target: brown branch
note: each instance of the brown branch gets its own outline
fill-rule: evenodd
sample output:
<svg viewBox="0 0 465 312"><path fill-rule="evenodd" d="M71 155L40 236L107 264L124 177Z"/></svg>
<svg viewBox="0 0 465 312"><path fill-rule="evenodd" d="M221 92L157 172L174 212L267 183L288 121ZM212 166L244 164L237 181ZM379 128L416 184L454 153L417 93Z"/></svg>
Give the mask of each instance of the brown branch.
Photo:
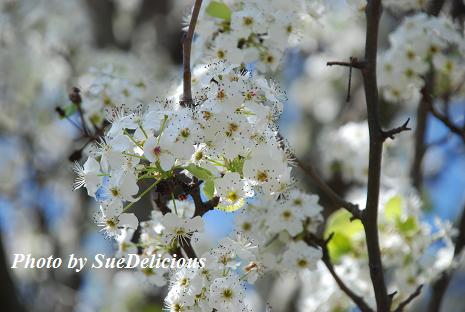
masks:
<svg viewBox="0 0 465 312"><path fill-rule="evenodd" d="M362 210L359 209L358 205L349 202L340 197L320 176L316 171L316 169L310 164L305 164L294 155L291 156L295 159L297 164L313 181L318 188L336 205L344 208L351 213L354 219L362 219Z"/></svg>
<svg viewBox="0 0 465 312"><path fill-rule="evenodd" d="M433 85L433 80L434 76L431 72L425 80L425 84L421 91L422 95L417 111L416 118L415 143L414 156L412 164L410 173L412 181L413 186L418 190L420 190L422 185L423 180L422 163L424 155L426 151L426 143L425 143L427 127L427 119L429 108L432 104L431 90Z"/></svg>
<svg viewBox="0 0 465 312"><path fill-rule="evenodd" d="M195 0L195 2L187 32L184 36L182 44L183 52L183 96L181 101L181 105L185 107L192 107L193 105L192 93L191 84L191 52L192 42L198 17L202 3L202 0Z"/></svg>
<svg viewBox="0 0 465 312"><path fill-rule="evenodd" d="M405 123L398 127L388 130L384 131L384 129L382 132L383 140L384 142L387 138L394 139L396 135L402 132L411 130L411 128L407 126L411 118L408 118Z"/></svg>
<svg viewBox="0 0 465 312"><path fill-rule="evenodd" d="M376 71L378 47L378 41L379 23L382 12L382 7L381 0L372 0L367 2L366 13L366 31L365 54L365 65L361 72L363 79L367 109L367 115L370 139L368 181L366 208L363 215L362 221L365 231L370 273L375 295L377 310L379 312L390 312L391 299L387 293L383 269L378 234L378 211L380 187L381 166L383 142L383 138L379 118L379 100Z"/></svg>
<svg viewBox="0 0 465 312"><path fill-rule="evenodd" d="M434 104L433 103L430 107L430 111L433 116L440 121L453 133L459 136L464 143L465 143L465 130L460 127L455 125L453 121L447 116L444 114L440 112L435 108Z"/></svg>
<svg viewBox="0 0 465 312"><path fill-rule="evenodd" d="M354 68L358 69L362 69L365 67L365 63L363 61L359 61L358 58L354 57L350 57L350 58L349 62L335 61L331 61L327 62L326 66L340 66Z"/></svg>
<svg viewBox="0 0 465 312"><path fill-rule="evenodd" d="M423 285L421 285L417 287L417 288L410 296L400 303L398 307L393 311L396 312L402 312L407 305L422 293L421 292Z"/></svg>
<svg viewBox="0 0 465 312"><path fill-rule="evenodd" d="M373 311L364 300L363 298L352 291L344 282L339 276L335 270L332 262L330 258L329 252L327 246L328 242L332 239L334 232L327 238L329 239L324 240L313 235L309 233L305 239L306 243L310 245L315 245L321 248L322 252L322 260L325 265L332 276L341 290L353 301L362 312L373 312Z"/></svg>
<svg viewBox="0 0 465 312"><path fill-rule="evenodd" d="M429 14L435 16L439 15L440 12L445 3L445 0L432 0L429 4L428 8L427 10Z"/></svg>

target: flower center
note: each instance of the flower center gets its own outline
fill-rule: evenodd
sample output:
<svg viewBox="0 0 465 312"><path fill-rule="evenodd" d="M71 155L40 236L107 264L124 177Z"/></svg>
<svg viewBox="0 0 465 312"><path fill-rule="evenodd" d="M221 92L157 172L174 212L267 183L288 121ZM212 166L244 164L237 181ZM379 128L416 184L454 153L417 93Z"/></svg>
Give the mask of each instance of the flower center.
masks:
<svg viewBox="0 0 465 312"><path fill-rule="evenodd" d="M287 220L288 219L292 216L291 212L289 211L284 211L282 214L283 218Z"/></svg>
<svg viewBox="0 0 465 312"><path fill-rule="evenodd" d="M115 188L111 188L110 191L112 195L112 196L116 197L120 195L120 192L118 188L114 187Z"/></svg>
<svg viewBox="0 0 465 312"><path fill-rule="evenodd" d="M256 177L259 182L267 182L268 180L268 176L266 171L258 171Z"/></svg>
<svg viewBox="0 0 465 312"><path fill-rule="evenodd" d="M308 264L307 260L303 259L299 259L297 263L297 265L301 268L306 268Z"/></svg>
<svg viewBox="0 0 465 312"><path fill-rule="evenodd" d="M224 90L219 90L217 94L217 99L222 100L226 98L226 95Z"/></svg>
<svg viewBox="0 0 465 312"><path fill-rule="evenodd" d="M153 153L157 156L159 156L161 153L161 148L160 146L156 146L153 150Z"/></svg>
<svg viewBox="0 0 465 312"><path fill-rule="evenodd" d="M244 17L243 20L244 25L249 26L253 24L253 18L248 16L246 17Z"/></svg>
<svg viewBox="0 0 465 312"><path fill-rule="evenodd" d="M106 219L106 223L105 221L107 227L112 228L116 228L117 224L116 220L115 220L112 218L107 220Z"/></svg>
<svg viewBox="0 0 465 312"><path fill-rule="evenodd" d="M187 139L190 135L190 130L187 128L185 128L181 130L180 135L182 138Z"/></svg>
<svg viewBox="0 0 465 312"><path fill-rule="evenodd" d="M189 284L189 279L184 277L185 278L182 278L180 282L180 286L187 287Z"/></svg>
<svg viewBox="0 0 465 312"><path fill-rule="evenodd" d="M238 193L234 191L229 191L227 195L227 199L232 202L236 202L239 198Z"/></svg>
<svg viewBox="0 0 465 312"><path fill-rule="evenodd" d="M232 299L233 295L233 291L229 288L225 289L224 289L222 294L224 298L229 300Z"/></svg>
<svg viewBox="0 0 465 312"><path fill-rule="evenodd" d="M178 228L175 230L175 234L178 236L183 236L187 233L185 229L183 228Z"/></svg>
<svg viewBox="0 0 465 312"><path fill-rule="evenodd" d="M222 50L218 50L217 53L217 57L220 59L224 59L225 57L225 52Z"/></svg>
<svg viewBox="0 0 465 312"><path fill-rule="evenodd" d="M203 159L204 155L202 151L199 151L194 154L194 159L197 161L199 161Z"/></svg>

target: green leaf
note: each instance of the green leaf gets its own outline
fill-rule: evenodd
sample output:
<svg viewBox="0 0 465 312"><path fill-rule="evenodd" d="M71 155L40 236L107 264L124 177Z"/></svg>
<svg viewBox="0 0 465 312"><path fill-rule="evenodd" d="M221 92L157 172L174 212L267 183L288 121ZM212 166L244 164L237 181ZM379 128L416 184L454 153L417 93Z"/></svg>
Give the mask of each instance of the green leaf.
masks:
<svg viewBox="0 0 465 312"><path fill-rule="evenodd" d="M358 220L350 221L351 215L349 212L344 209L339 209L332 214L328 219L326 230L326 236L328 236L332 233L336 233L339 232L344 234L351 239L355 235L363 231L363 227L362 223Z"/></svg>
<svg viewBox="0 0 465 312"><path fill-rule="evenodd" d="M213 178L213 176L211 172L206 169L203 168L192 164L189 164L186 168L192 175L199 179L205 181L214 179Z"/></svg>
<svg viewBox="0 0 465 312"><path fill-rule="evenodd" d="M203 191L205 195L206 195L208 199L212 199L214 196L215 187L214 182L213 180L206 180L203 186Z"/></svg>
<svg viewBox="0 0 465 312"><path fill-rule="evenodd" d="M388 221L394 221L400 219L402 211L401 209L402 201L402 197L400 196L395 196L391 198L390 198L386 204L385 205L384 210L385 216Z"/></svg>
<svg viewBox="0 0 465 312"><path fill-rule="evenodd" d="M345 235L339 232L334 234L331 240L329 241L328 246L328 250L331 258L334 262L338 262L342 256L348 253L352 250L352 244L350 239Z"/></svg>
<svg viewBox="0 0 465 312"><path fill-rule="evenodd" d="M214 17L226 20L226 21L230 21L232 13L230 9L225 3L217 1L213 1L207 6L206 11L206 13L211 16Z"/></svg>
<svg viewBox="0 0 465 312"><path fill-rule="evenodd" d="M224 205L219 205L218 204L217 209L227 212L233 212L243 207L244 203L245 203L244 199L241 198L234 204L226 206Z"/></svg>
<svg viewBox="0 0 465 312"><path fill-rule="evenodd" d="M325 237L329 237L330 233L334 233L333 238L329 241L328 245L328 249L331 257L335 262L339 261L341 256L352 251L353 244L352 243L352 239L358 234L363 232L363 227L362 223L358 220L350 221L351 215L349 212L344 209L339 209L331 215L328 219L327 226L325 232Z"/></svg>

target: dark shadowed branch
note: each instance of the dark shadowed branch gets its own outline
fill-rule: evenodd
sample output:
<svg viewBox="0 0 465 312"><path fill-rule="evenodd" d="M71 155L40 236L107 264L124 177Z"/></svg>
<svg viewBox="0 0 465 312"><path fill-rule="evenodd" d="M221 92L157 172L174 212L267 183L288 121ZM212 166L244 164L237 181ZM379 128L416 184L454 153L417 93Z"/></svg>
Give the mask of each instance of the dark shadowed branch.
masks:
<svg viewBox="0 0 465 312"><path fill-rule="evenodd" d="M454 123L447 115L442 113L438 110L435 107L433 103L430 108L430 111L433 116L440 121L453 133L459 136L464 143L465 143L465 129L454 124Z"/></svg>
<svg viewBox="0 0 465 312"><path fill-rule="evenodd" d="M344 208L350 212L355 219L362 219L362 212L357 205L349 202L345 200L336 193L320 176L316 171L316 169L310 164L305 164L300 160L293 155L294 158L297 164L307 176L311 178L314 183L336 206Z"/></svg>
<svg viewBox="0 0 465 312"><path fill-rule="evenodd" d="M198 17L202 3L202 0L195 0L195 2L187 32L184 37L182 42L183 52L183 96L181 101L181 105L188 107L193 106L192 92L191 87L191 50L193 38Z"/></svg>
<svg viewBox="0 0 465 312"><path fill-rule="evenodd" d="M411 118L409 118L400 126L389 130L383 131L382 132L383 136L383 140L386 140L387 138L394 139L395 137L395 135L399 134L402 132L411 130L411 128L407 126Z"/></svg>
<svg viewBox="0 0 465 312"><path fill-rule="evenodd" d="M378 211L380 187L381 166L383 142L384 141L379 118L379 100L376 69L377 63L379 24L382 12L382 7L381 0L372 0L367 2L366 13L366 30L365 53L365 66L362 71L363 80L367 110L367 115L370 141L369 146L369 158L368 181L366 207L362 221L365 231L368 255L370 274L375 294L376 304L378 312L390 312L391 299L388 295L384 277L378 234Z"/></svg>
<svg viewBox="0 0 465 312"><path fill-rule="evenodd" d="M399 306L393 311L396 312L400 312L404 311L405 307L412 301L421 294L421 291L423 287L423 285L421 285L416 288L416 289L412 294L399 304Z"/></svg>

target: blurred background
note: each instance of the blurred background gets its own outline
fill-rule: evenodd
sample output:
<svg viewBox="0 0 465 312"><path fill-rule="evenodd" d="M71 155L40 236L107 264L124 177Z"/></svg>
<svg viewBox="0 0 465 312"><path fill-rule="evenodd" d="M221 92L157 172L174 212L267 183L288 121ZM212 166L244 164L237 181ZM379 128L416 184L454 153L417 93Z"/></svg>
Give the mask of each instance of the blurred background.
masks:
<svg viewBox="0 0 465 312"><path fill-rule="evenodd" d="M130 81L136 82L144 77L147 88L144 99L149 102L175 88L181 77L181 33L183 17L190 11L191 0L1 0L0 8L0 294L2 311L161 311L165 291L140 281L139 276L130 271L92 270L76 273L69 270L10 270L14 253L25 253L37 257L53 255L65 259L72 253L90 258L97 253L114 254L114 244L102 236L91 220L96 204L83 191L73 191L74 175L69 157L78 154L84 145L72 121L60 118L54 109L69 104L68 94L73 86L82 87L88 86L94 71L112 71ZM286 92L288 98L280 125L283 134L301 158L323 165L319 136L350 121L361 121L366 117L360 77L353 75L350 104L346 102L348 72L344 69L327 69L325 63L330 60L346 60L350 55L362 55L364 43L364 22L361 15L342 1L328 1L330 7L321 27L309 29L299 45L287 52L285 63L273 77ZM465 200L465 159L463 143L435 119L428 119L427 144L432 143L424 159L425 193L429 203L426 218L432 223L435 215L454 222L461 213ZM299 300L306 300L299 281L279 278L264 280L250 291L250 303L260 311L264 311L263 302L271 302L274 311L296 311ZM212 211L207 214L207 233L214 241L227 234L232 228L233 214ZM465 311L461 302L464 278L463 273L456 275L446 297L446 304L452 308L444 311ZM387 126L407 116L414 119L415 107L401 107L385 103L382 114ZM387 11L382 22L382 47L387 45L387 34L396 27L401 16ZM350 187L338 173L325 172L325 177L341 194ZM463 120L464 104L460 100L451 106L451 113ZM137 214L148 217L151 206L146 200L137 204ZM315 190L304 176L297 174L305 190ZM405 170L405 164L397 163L392 170ZM406 152L404 162L409 164L410 158Z"/></svg>

